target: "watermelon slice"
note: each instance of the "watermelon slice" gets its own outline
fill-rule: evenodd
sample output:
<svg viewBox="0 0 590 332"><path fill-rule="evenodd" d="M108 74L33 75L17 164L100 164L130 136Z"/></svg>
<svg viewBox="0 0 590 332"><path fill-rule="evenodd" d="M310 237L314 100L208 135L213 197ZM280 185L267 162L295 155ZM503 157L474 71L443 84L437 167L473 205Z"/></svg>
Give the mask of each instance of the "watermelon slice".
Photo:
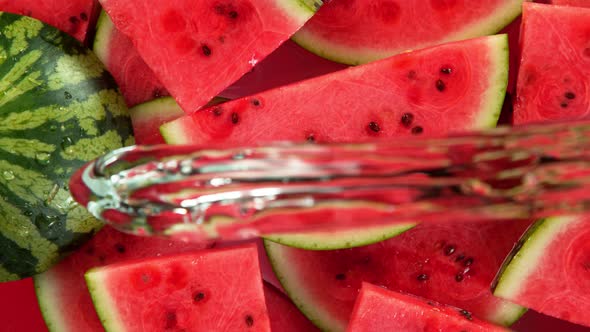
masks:
<svg viewBox="0 0 590 332"><path fill-rule="evenodd" d="M590 240L590 215L581 216L552 218L538 221L523 237L521 241L507 260L503 270L499 275L494 291L495 295L526 306L545 314L583 325L590 326L590 282L588 277L590 269L590 251L588 247Z"/></svg>
<svg viewBox="0 0 590 332"><path fill-rule="evenodd" d="M500 112L507 82L507 40L505 34L453 43L403 54L362 66L347 69L236 100L186 116L162 126L161 132L168 143L206 145L212 143L235 144L250 144L278 140L327 142L396 137L415 134L441 134L454 131L495 126Z"/></svg>
<svg viewBox="0 0 590 332"><path fill-rule="evenodd" d="M520 14L522 0L485 0L481 1L433 0L428 1L418 0L339 0L328 3L299 31L294 35L293 40L312 52L335 61L356 65L383 58L409 50L496 33Z"/></svg>
<svg viewBox="0 0 590 332"><path fill-rule="evenodd" d="M319 331L293 304L290 299L273 286L265 282L264 287L264 293L272 331L281 332L314 332Z"/></svg>
<svg viewBox="0 0 590 332"><path fill-rule="evenodd" d="M234 248L214 250L127 262L91 269L85 276L96 309L106 330L121 331L145 331L184 330L209 332L214 331L239 331L243 330L270 331L270 323L265 302L256 246L249 245Z"/></svg>
<svg viewBox="0 0 590 332"><path fill-rule="evenodd" d="M134 1L122 0L100 0L103 6L115 24L122 32L130 37L140 54L185 112L191 113L199 109L232 83L236 81L293 34L312 16L321 4L320 0L180 0L169 2L155 2L147 0Z"/></svg>
<svg viewBox="0 0 590 332"><path fill-rule="evenodd" d="M551 3L555 5L573 6L580 7L590 7L590 1L588 0L552 0Z"/></svg>
<svg viewBox="0 0 590 332"><path fill-rule="evenodd" d="M492 296L490 286L504 259L528 225L529 221L503 221L485 223L457 225L420 225L394 238L368 246L336 251L308 251L280 245L269 241L265 242L268 256L280 282L287 293L304 314L321 329L333 331L344 331L363 281L398 291L403 291L468 310L477 316L498 324L507 325L517 320L525 312L523 308Z"/></svg>
<svg viewBox="0 0 590 332"><path fill-rule="evenodd" d="M48 271L34 277L36 291L39 303L45 322L51 331L67 332L88 331L98 331L102 330L100 321L93 307L91 299L84 281L84 273L92 267L101 266L132 259L137 259L192 251L205 248L206 244L176 242L163 239L138 237L124 234L109 227L105 227L79 250L71 255ZM62 308L68 308L67 312Z"/></svg>
<svg viewBox="0 0 590 332"><path fill-rule="evenodd" d="M545 121L585 119L590 118L590 96L588 91L590 67L590 9L531 3L525 3L523 11L523 25L521 34L522 54L519 72L514 110L514 124L520 124Z"/></svg>
<svg viewBox="0 0 590 332"><path fill-rule="evenodd" d="M471 313L465 310L440 304L407 294L395 292L364 282L356 302L347 331L354 332L397 331L412 332L435 331L479 331L483 332L508 331L508 329L485 322L473 317Z"/></svg>
<svg viewBox="0 0 590 332"><path fill-rule="evenodd" d="M33 17L57 28L69 34L77 39L81 42L85 42L88 36L89 28L93 25L100 10L100 7L97 0L54 0L50 1L30 0L0 0L0 11Z"/></svg>
<svg viewBox="0 0 590 332"><path fill-rule="evenodd" d="M119 31L115 27L107 14L102 10L97 23L96 33L93 45L93 49L95 53L115 79L123 95L128 106L131 107L149 100L163 96L168 95L168 93L162 84L157 78L151 69L147 66L134 47L130 39Z"/></svg>

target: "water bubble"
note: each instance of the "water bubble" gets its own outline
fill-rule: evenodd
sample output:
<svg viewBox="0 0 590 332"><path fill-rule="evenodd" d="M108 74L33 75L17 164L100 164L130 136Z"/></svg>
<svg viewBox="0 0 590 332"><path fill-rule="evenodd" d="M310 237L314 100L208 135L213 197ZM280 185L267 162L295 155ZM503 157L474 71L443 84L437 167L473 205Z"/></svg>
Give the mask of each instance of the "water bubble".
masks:
<svg viewBox="0 0 590 332"><path fill-rule="evenodd" d="M11 171L4 171L3 174L2 173L4 179L9 181L15 179L15 176L13 172Z"/></svg>
<svg viewBox="0 0 590 332"><path fill-rule="evenodd" d="M51 155L47 153L37 153L35 156L35 158L38 164L42 166L46 166L50 164L51 160L50 161Z"/></svg>

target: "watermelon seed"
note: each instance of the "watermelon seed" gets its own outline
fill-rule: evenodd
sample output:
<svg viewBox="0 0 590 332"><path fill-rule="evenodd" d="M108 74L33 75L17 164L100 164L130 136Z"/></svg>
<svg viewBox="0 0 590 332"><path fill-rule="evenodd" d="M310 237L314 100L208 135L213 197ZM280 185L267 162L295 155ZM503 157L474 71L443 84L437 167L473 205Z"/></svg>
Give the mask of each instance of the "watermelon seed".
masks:
<svg viewBox="0 0 590 332"><path fill-rule="evenodd" d="M570 99L570 100L575 99L576 95L573 92L569 91L565 93L564 96L565 98Z"/></svg>
<svg viewBox="0 0 590 332"><path fill-rule="evenodd" d="M414 134L421 134L423 132L423 128L420 126L416 126L414 127L413 127L411 131L413 135Z"/></svg>
<svg viewBox="0 0 590 332"><path fill-rule="evenodd" d="M251 102L253 106L257 107L261 105L260 101L257 99L252 99Z"/></svg>
<svg viewBox="0 0 590 332"><path fill-rule="evenodd" d="M231 19L237 19L238 15L238 13L234 10L233 10L228 13L228 17Z"/></svg>
<svg viewBox="0 0 590 332"><path fill-rule="evenodd" d="M88 21L88 16L85 12L81 12L83 13L79 13L81 14L79 15L81 20L84 21Z"/></svg>
<svg viewBox="0 0 590 332"><path fill-rule="evenodd" d="M466 267L468 267L472 265L474 261L474 259L470 257L471 258L466 259L464 263L463 261L463 265Z"/></svg>
<svg viewBox="0 0 590 332"><path fill-rule="evenodd" d="M72 94L67 91L64 91L64 96L66 100L68 100L72 99Z"/></svg>
<svg viewBox="0 0 590 332"><path fill-rule="evenodd" d="M95 250L93 246L88 246L90 247L86 248L85 253L86 251L86 254L90 255L94 255Z"/></svg>
<svg viewBox="0 0 590 332"><path fill-rule="evenodd" d="M423 282L428 280L429 278L430 277L426 274L421 274L417 276L417 280Z"/></svg>
<svg viewBox="0 0 590 332"><path fill-rule="evenodd" d="M252 327L254 324L254 318L250 315L246 315L245 320L246 324L248 327Z"/></svg>
<svg viewBox="0 0 590 332"><path fill-rule="evenodd" d="M464 275L462 273L458 273L455 277L455 280L458 282L460 282L464 280Z"/></svg>
<svg viewBox="0 0 590 332"><path fill-rule="evenodd" d="M311 143L315 143L316 142L314 134L312 133L313 134L309 134L306 139L307 141L307 142Z"/></svg>
<svg viewBox="0 0 590 332"><path fill-rule="evenodd" d="M75 16L71 16L69 19L70 22L75 25L79 24L79 19Z"/></svg>
<svg viewBox="0 0 590 332"><path fill-rule="evenodd" d="M346 279L346 275L343 273L338 273L340 274L336 274L335 278L338 280L344 280Z"/></svg>
<svg viewBox="0 0 590 332"><path fill-rule="evenodd" d="M470 312L466 310L462 309L458 312L468 320L473 320L473 318Z"/></svg>
<svg viewBox="0 0 590 332"><path fill-rule="evenodd" d="M194 303L196 303L200 302L205 299L205 294L202 292L196 292L193 296Z"/></svg>
<svg viewBox="0 0 590 332"><path fill-rule="evenodd" d="M568 107L568 103L566 102L562 102L560 105L561 108L567 108Z"/></svg>
<svg viewBox="0 0 590 332"><path fill-rule="evenodd" d="M411 69L408 73L407 77L412 80L416 79L417 75L416 71L412 70Z"/></svg>
<svg viewBox="0 0 590 332"><path fill-rule="evenodd" d="M426 303L431 306L436 306L436 304L435 303L431 301L427 301Z"/></svg>
<svg viewBox="0 0 590 332"><path fill-rule="evenodd" d="M455 251L455 247L453 245L449 245L444 248L444 253L447 257L448 256L452 255Z"/></svg>
<svg viewBox="0 0 590 332"><path fill-rule="evenodd" d="M408 127L410 127L414 119L414 115L411 113L404 113L401 118L401 122L403 126Z"/></svg>
<svg viewBox="0 0 590 332"><path fill-rule="evenodd" d="M202 46L201 44L201 49L203 54L207 57L211 56L212 52L208 45L204 44Z"/></svg>
<svg viewBox="0 0 590 332"><path fill-rule="evenodd" d="M456 257L455 261L458 262L463 261L461 260L465 259L465 255L464 254L460 254Z"/></svg>
<svg viewBox="0 0 590 332"><path fill-rule="evenodd" d="M368 126L369 129L373 132L378 133L381 129L379 125L375 122L370 122Z"/></svg>
<svg viewBox="0 0 590 332"><path fill-rule="evenodd" d="M223 111L223 109L219 107L217 107L212 110L213 115L218 116L222 115Z"/></svg>
<svg viewBox="0 0 590 332"><path fill-rule="evenodd" d="M176 327L177 325L177 317L175 312L167 312L166 315L166 329L172 329Z"/></svg>
<svg viewBox="0 0 590 332"><path fill-rule="evenodd" d="M231 122L234 124L238 124L240 119L239 120L239 115L235 112L234 111L231 115Z"/></svg>
<svg viewBox="0 0 590 332"><path fill-rule="evenodd" d="M452 73L452 69L449 67L442 67L444 68L440 68L442 69L440 70L442 74L444 74L448 75Z"/></svg>
<svg viewBox="0 0 590 332"><path fill-rule="evenodd" d="M435 85L437 90L441 92L443 92L444 91L446 87L445 83L441 80L439 80L441 79L437 80Z"/></svg>
<svg viewBox="0 0 590 332"><path fill-rule="evenodd" d="M118 242L115 246L116 251L122 254L125 253L126 249L125 246L119 243Z"/></svg>
<svg viewBox="0 0 590 332"><path fill-rule="evenodd" d="M104 264L106 261L106 257L103 255L99 255L98 259L99 259L100 264Z"/></svg>

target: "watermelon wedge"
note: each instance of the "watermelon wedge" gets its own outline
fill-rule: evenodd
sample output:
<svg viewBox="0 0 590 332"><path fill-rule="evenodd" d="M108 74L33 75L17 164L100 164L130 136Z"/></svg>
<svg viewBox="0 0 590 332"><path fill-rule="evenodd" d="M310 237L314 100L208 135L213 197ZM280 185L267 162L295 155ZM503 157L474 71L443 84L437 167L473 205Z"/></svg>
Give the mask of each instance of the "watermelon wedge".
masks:
<svg viewBox="0 0 590 332"><path fill-rule="evenodd" d="M321 0L179 0L171 2L155 2L147 0L132 1L124 0L101 0L102 5L120 31L129 36L142 58L154 72L185 112L191 113L199 109L247 72L300 28L314 13L321 4Z"/></svg>
<svg viewBox="0 0 590 332"><path fill-rule="evenodd" d="M204 331L270 331L270 323L265 303L263 288L258 261L258 255L255 244L238 247L198 252L115 264L90 270L85 276L95 307L106 330L113 331L162 331L167 330Z"/></svg>
<svg viewBox="0 0 590 332"><path fill-rule="evenodd" d="M156 238L147 238L128 235L115 230L109 227L105 227L88 242L84 246L48 271L34 277L35 287L39 304L45 321L50 331L59 332L98 331L102 330L101 324L94 308L84 280L84 273L94 267L102 266L124 261L189 252L205 248L208 244L186 243Z"/></svg>
<svg viewBox="0 0 590 332"><path fill-rule="evenodd" d="M394 238L368 246L350 249L330 251L309 251L280 245L269 241L265 242L268 256L280 282L287 293L304 314L321 329L332 331L344 331L363 281L393 290L405 292L468 310L474 315L498 324L508 325L516 321L524 312L524 308L492 296L490 286L504 259L530 223L525 220L467 224L458 227L454 225L420 225Z"/></svg>
<svg viewBox="0 0 590 332"><path fill-rule="evenodd" d="M123 95L128 106L132 107L136 105L168 94L165 88L152 71L146 64L135 49L130 39L119 31L113 24L108 15L103 10L98 19L95 38L93 44L93 49L95 53L115 79Z"/></svg>
<svg viewBox="0 0 590 332"><path fill-rule="evenodd" d="M506 262L498 277L494 292L495 295L526 306L541 313L590 327L590 284L588 276L590 269L590 215L543 219L539 221L531 227L523 237Z"/></svg>
<svg viewBox="0 0 590 332"><path fill-rule="evenodd" d="M507 82L507 65L508 61L507 40L504 34L458 42L406 53L366 65L351 68L239 99L186 116L162 126L161 130L166 142L173 144L189 144L206 145L212 143L235 144L251 144L278 140L327 142L396 137L421 134L425 135L495 126L500 112Z"/></svg>
<svg viewBox="0 0 590 332"><path fill-rule="evenodd" d="M265 282L264 287L264 293L272 331L281 332L320 332L297 308L290 300L290 299L273 286Z"/></svg>
<svg viewBox="0 0 590 332"><path fill-rule="evenodd" d="M480 1L432 0L428 1L418 0L378 0L341 0L328 2L318 12L304 27L293 36L293 40L305 48L319 55L335 61L354 65L365 63L410 50L419 49L444 43L497 33L520 14L522 0L488 0Z"/></svg>
<svg viewBox="0 0 590 332"><path fill-rule="evenodd" d="M514 109L514 124L548 121L586 119L590 117L590 97L588 92L590 67L590 8L582 8L531 3L525 3L523 9L523 24L521 33L522 55L519 71Z"/></svg>
<svg viewBox="0 0 590 332"><path fill-rule="evenodd" d="M89 35L89 27L92 27L96 21L100 8L97 0L54 0L50 1L30 0L0 0L0 11L33 17L55 27L72 36L84 43Z"/></svg>
<svg viewBox="0 0 590 332"><path fill-rule="evenodd" d="M347 332L354 332L397 331L412 332L435 331L479 331L483 332L508 331L508 329L485 322L473 317L471 313L466 310L440 304L411 295L395 292L364 282L355 304Z"/></svg>

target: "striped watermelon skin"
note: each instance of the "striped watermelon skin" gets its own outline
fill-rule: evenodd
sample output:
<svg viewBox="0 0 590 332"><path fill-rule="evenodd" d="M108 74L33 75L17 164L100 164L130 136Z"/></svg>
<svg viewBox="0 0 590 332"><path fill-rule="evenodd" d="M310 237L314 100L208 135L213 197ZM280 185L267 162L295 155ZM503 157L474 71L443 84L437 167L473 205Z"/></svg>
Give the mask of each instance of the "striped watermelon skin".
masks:
<svg viewBox="0 0 590 332"><path fill-rule="evenodd" d="M0 12L0 199L0 281L15 280L45 271L67 253L81 244L102 226L71 198L67 185L70 175L85 163L110 150L134 143L127 109L114 81L93 53L82 46L78 41L57 29L32 18Z"/></svg>

